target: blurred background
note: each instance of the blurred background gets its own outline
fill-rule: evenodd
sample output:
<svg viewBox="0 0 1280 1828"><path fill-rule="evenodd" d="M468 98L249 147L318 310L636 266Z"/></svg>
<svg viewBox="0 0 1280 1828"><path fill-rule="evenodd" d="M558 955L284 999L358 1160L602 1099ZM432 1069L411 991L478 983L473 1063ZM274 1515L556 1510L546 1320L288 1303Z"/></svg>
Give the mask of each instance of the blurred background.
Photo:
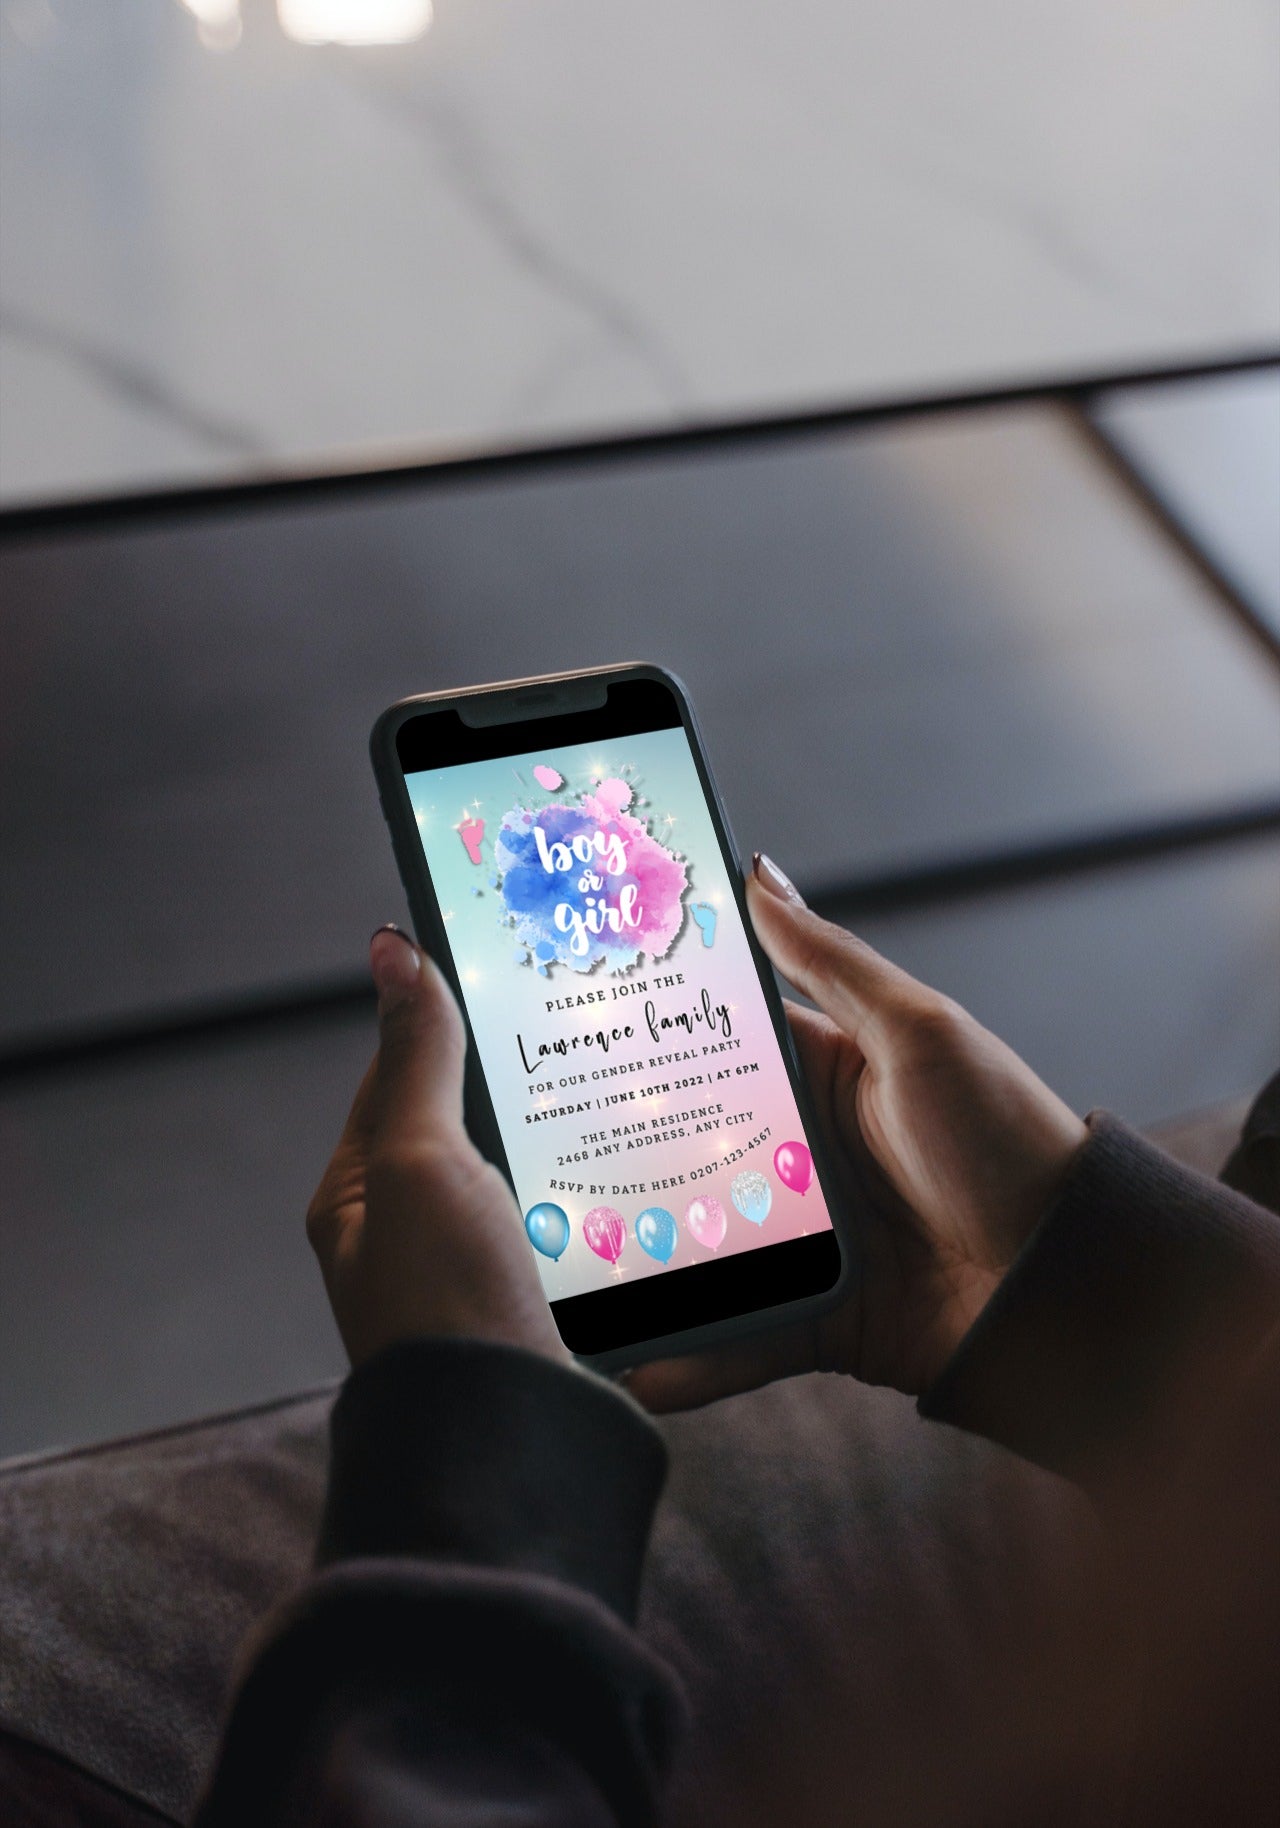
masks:
<svg viewBox="0 0 1280 1828"><path fill-rule="evenodd" d="M1104 1104L1143 1126L1239 1105L1280 1063L1280 23L1272 0L1004 0L618 6L565 0L0 0L0 1455L99 1439L285 1393L338 1374L342 1355L301 1230L306 1203L373 1042L363 957L369 929L404 910L364 751L375 714L405 692L643 656L676 669L691 687L742 847L767 847L822 909L972 1007L1081 1110Z"/></svg>

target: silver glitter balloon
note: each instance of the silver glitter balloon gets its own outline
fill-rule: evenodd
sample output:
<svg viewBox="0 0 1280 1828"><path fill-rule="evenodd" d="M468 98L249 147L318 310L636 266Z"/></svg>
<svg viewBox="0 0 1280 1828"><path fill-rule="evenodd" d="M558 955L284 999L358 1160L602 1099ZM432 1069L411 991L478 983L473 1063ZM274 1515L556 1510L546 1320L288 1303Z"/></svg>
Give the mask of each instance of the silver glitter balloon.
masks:
<svg viewBox="0 0 1280 1828"><path fill-rule="evenodd" d="M752 1223L762 1226L771 1208L772 1196L770 1185L765 1175L757 1170L744 1170L735 1177L731 1185L731 1198L736 1209Z"/></svg>

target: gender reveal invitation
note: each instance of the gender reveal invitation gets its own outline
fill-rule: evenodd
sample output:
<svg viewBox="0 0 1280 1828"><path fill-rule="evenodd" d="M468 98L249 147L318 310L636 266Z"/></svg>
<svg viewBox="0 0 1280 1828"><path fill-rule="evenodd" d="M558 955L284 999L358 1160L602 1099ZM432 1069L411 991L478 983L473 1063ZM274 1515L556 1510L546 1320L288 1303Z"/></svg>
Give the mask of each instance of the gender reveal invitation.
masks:
<svg viewBox="0 0 1280 1828"><path fill-rule="evenodd" d="M408 774L407 784L524 1219L549 1300L556 1301L830 1228L830 1221L684 730L676 728L629 736L612 746L580 745Z"/></svg>

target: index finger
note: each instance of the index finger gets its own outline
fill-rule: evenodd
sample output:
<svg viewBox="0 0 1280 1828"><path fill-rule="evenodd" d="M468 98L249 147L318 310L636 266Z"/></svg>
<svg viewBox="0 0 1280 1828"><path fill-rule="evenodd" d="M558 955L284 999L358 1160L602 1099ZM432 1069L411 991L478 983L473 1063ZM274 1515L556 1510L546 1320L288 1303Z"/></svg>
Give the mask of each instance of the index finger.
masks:
<svg viewBox="0 0 1280 1828"><path fill-rule="evenodd" d="M798 898L784 900L748 878L748 903L755 931L773 963L785 978L861 1046L889 1023L930 996L928 989L852 934L815 914Z"/></svg>

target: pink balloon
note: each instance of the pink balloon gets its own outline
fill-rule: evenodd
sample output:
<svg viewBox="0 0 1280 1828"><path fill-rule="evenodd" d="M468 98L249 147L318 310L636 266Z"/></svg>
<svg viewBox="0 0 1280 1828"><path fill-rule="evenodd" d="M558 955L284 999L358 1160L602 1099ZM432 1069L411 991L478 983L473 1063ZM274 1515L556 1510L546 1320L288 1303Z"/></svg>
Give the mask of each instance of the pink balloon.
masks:
<svg viewBox="0 0 1280 1828"><path fill-rule="evenodd" d="M713 1251L718 1250L726 1235L727 1225L725 1210L719 1201L711 1196L696 1197L688 1204L685 1214L685 1224L695 1241Z"/></svg>
<svg viewBox="0 0 1280 1828"><path fill-rule="evenodd" d="M626 1224L621 1214L607 1206L599 1206L589 1210L583 1221L583 1233L589 1248L596 1254L610 1263L616 1263L626 1240Z"/></svg>
<svg viewBox="0 0 1280 1828"><path fill-rule="evenodd" d="M791 1190L802 1195L806 1193L814 1178L814 1167L811 1153L805 1144L795 1141L781 1143L775 1152L774 1159L775 1170L780 1180Z"/></svg>

